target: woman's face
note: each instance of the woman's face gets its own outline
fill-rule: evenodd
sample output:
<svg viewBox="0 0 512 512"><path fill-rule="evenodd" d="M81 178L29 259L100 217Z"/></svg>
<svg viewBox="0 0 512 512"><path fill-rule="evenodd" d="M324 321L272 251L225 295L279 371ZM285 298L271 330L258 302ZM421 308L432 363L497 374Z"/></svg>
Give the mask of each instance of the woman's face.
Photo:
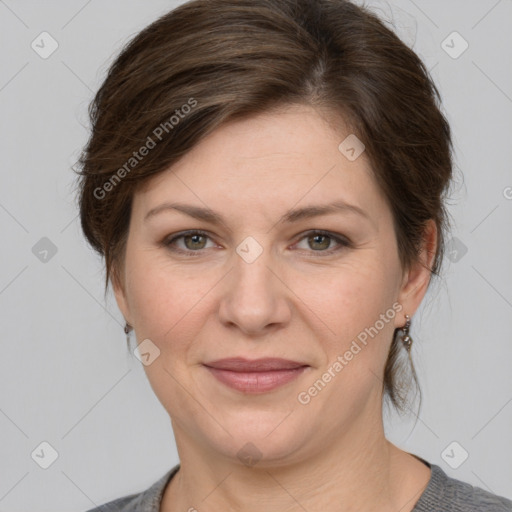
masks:
<svg viewBox="0 0 512 512"><path fill-rule="evenodd" d="M353 137L339 147L349 134L335 131L311 108L295 106L278 114L267 114L223 126L197 146L175 166L151 179L134 197L121 287L115 286L116 299L127 321L134 327L151 386L171 417L178 444L199 446L221 457L267 461L271 464L303 459L343 441L349 434L353 451L380 425L384 368L394 329L405 324L404 314L413 315L425 292L429 275L419 264L404 273L400 266L391 212L375 182L364 152ZM271 366L249 364L261 358L284 359Z"/></svg>

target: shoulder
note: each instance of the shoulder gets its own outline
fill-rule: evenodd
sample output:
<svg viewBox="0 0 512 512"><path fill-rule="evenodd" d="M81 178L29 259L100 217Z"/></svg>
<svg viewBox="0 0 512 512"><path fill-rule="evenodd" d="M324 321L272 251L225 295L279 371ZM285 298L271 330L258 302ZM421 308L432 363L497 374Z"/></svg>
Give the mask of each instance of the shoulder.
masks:
<svg viewBox="0 0 512 512"><path fill-rule="evenodd" d="M504 497L492 493L481 488L453 478L447 475L440 466L434 464L430 464L432 472L430 481L412 512L512 512L512 501Z"/></svg>
<svg viewBox="0 0 512 512"><path fill-rule="evenodd" d="M179 464L167 472L159 479L147 489L141 492L128 495L103 504L100 506L86 512L159 512L160 505L164 490L167 484L179 469Z"/></svg>

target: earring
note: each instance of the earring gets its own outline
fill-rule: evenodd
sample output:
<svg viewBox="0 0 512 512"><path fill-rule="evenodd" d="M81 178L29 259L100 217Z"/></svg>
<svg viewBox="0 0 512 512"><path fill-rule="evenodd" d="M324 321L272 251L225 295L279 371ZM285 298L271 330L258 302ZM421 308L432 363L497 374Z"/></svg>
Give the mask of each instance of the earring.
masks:
<svg viewBox="0 0 512 512"><path fill-rule="evenodd" d="M407 351L410 351L412 344L413 341L409 334L409 330L411 325L411 321L409 315L405 314L406 322L404 326L401 330L403 331L402 337L402 342L405 347Z"/></svg>
<svg viewBox="0 0 512 512"><path fill-rule="evenodd" d="M125 324L124 331L126 335L127 342L128 346L130 342L130 333L133 328L127 321Z"/></svg>

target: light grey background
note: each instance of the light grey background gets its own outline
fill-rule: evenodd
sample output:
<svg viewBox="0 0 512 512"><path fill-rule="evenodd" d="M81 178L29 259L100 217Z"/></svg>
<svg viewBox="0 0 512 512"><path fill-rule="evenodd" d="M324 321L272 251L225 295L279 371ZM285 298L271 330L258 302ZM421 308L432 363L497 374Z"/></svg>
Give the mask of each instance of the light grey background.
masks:
<svg viewBox="0 0 512 512"><path fill-rule="evenodd" d="M112 295L103 302L103 263L87 246L80 231L75 205L74 176L71 170L88 135L87 107L113 57L135 33L180 2L119 0L29 1L0 0L0 43L2 48L0 74L1 155L0 222L2 246L0 273L1 349L0 366L0 511L82 511L120 496L145 489L178 461L168 415L153 394L139 361L127 354L122 319ZM383 16L393 16L398 33L421 55L439 87L454 134L458 179L451 202L457 254L451 252L443 281L429 293L420 314L413 319L414 358L424 396L419 418L385 417L388 438L403 448L441 466L449 475L512 499L512 169L512 70L512 0L451 1L399 0L372 3ZM30 45L45 30L58 42L58 50L43 60ZM467 50L455 60L440 45L455 30L470 44ZM466 462L453 470L441 454L454 440L470 454ZM51 452L42 442L47 441L59 455L47 470L37 464ZM45 254L37 243L47 236L58 252ZM462 41L452 38L446 42L457 52ZM457 445L452 455L457 459L462 450Z"/></svg>

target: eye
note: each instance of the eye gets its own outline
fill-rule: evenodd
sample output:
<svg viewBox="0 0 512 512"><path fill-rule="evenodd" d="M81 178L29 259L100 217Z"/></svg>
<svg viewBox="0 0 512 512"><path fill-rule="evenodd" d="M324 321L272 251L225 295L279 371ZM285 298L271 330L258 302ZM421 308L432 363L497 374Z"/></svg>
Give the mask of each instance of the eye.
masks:
<svg viewBox="0 0 512 512"><path fill-rule="evenodd" d="M197 253L204 249L207 249L207 242L210 238L208 234L202 231L193 230L195 231L190 231L179 234L164 241L163 244L171 250L177 252L184 253L188 255L194 255L190 253ZM183 242L183 245L182 245L178 242Z"/></svg>
<svg viewBox="0 0 512 512"><path fill-rule="evenodd" d="M351 245L350 242L343 238L326 231L316 230L305 234L300 240L297 246L304 240L307 245L306 249L311 249L313 250L308 252L318 252L331 254ZM337 248L333 249L332 248L333 243L339 244ZM304 249L304 247L299 247L300 249Z"/></svg>

